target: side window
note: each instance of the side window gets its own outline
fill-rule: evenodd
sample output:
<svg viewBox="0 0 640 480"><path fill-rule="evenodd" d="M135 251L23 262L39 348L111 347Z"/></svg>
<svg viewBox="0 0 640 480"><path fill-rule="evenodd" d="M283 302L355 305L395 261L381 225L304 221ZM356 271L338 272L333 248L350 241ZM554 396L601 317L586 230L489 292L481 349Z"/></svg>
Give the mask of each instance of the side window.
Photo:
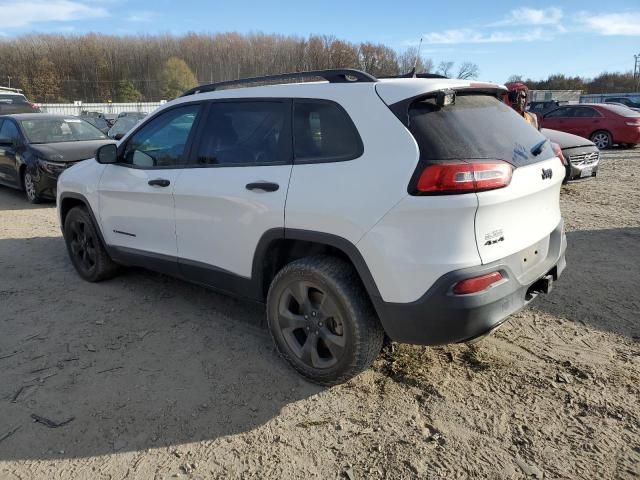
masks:
<svg viewBox="0 0 640 480"><path fill-rule="evenodd" d="M264 101L233 101L231 102L212 102L202 130L201 140L197 152L197 164L202 165L225 165L229 166L283 164L291 162L290 102Z"/></svg>
<svg viewBox="0 0 640 480"><path fill-rule="evenodd" d="M600 116L597 111L591 108L587 107L578 107L574 108L574 116L580 118L589 118L598 117Z"/></svg>
<svg viewBox="0 0 640 480"><path fill-rule="evenodd" d="M179 166L187 163L186 148L191 130L200 110L199 103L171 109L152 120L131 136L126 145L122 159L123 163L146 168Z"/></svg>
<svg viewBox="0 0 640 480"><path fill-rule="evenodd" d="M19 132L17 128L13 122L8 120L5 120L0 128L0 139L2 139L14 141L18 140L20 136Z"/></svg>
<svg viewBox="0 0 640 480"><path fill-rule="evenodd" d="M563 107L552 111L545 115L545 118L570 117L570 112L568 107Z"/></svg>
<svg viewBox="0 0 640 480"><path fill-rule="evenodd" d="M294 157L297 162L318 162L350 160L361 156L363 152L363 145L357 129L345 111L335 103L309 100L299 100L294 103Z"/></svg>

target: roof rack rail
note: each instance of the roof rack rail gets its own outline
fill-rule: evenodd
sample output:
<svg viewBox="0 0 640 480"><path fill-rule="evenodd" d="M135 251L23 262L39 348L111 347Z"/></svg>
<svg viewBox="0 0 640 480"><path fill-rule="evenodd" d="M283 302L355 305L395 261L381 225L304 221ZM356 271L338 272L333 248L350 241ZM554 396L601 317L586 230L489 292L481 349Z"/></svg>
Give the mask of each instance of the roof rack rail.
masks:
<svg viewBox="0 0 640 480"><path fill-rule="evenodd" d="M22 93L23 90L22 89L6 87L2 86L0 86L0 90L9 91L17 93Z"/></svg>
<svg viewBox="0 0 640 480"><path fill-rule="evenodd" d="M413 67L412 70L404 74L397 75L391 76L385 76L377 77L383 79L404 78L416 78L439 79L446 79L450 78L443 75L430 73L416 73Z"/></svg>
<svg viewBox="0 0 640 480"><path fill-rule="evenodd" d="M355 69L330 69L326 70L320 70L289 73L246 78L201 85L188 90L181 95L182 97L194 94L215 91L222 87L238 86L251 83L270 82L275 82L283 80L303 79L313 77L319 77L324 79L331 83L344 83L377 82L377 78L365 72Z"/></svg>

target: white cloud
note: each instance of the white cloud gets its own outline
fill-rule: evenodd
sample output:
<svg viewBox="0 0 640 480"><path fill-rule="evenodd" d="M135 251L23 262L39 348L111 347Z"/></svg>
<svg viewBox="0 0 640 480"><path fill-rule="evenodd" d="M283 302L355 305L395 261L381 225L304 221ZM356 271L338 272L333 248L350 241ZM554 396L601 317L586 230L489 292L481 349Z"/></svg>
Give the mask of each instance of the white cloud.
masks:
<svg viewBox="0 0 640 480"><path fill-rule="evenodd" d="M109 15L108 11L102 7L84 4L78 1L66 0L25 0L21 1L13 0L0 0L0 17L11 19L10 23L5 25L6 28L25 27L34 23L45 22L70 21L105 17Z"/></svg>
<svg viewBox="0 0 640 480"><path fill-rule="evenodd" d="M582 13L579 18L580 23L589 30L601 35L610 36L618 35L627 36L640 36L640 11L638 12L602 14L593 15L595 14Z"/></svg>
<svg viewBox="0 0 640 480"><path fill-rule="evenodd" d="M557 25L563 17L563 13L562 9L556 7L552 7L544 9L537 9L525 7L521 7L510 11L508 15L504 19L489 25L490 26L498 26L543 25Z"/></svg>
<svg viewBox="0 0 640 480"><path fill-rule="evenodd" d="M552 38L541 29L537 29L526 31L497 31L485 33L476 29L454 29L440 32L433 32L424 34L423 39L426 44L458 44L469 43L473 44L486 43L499 43L528 42L538 40L548 39Z"/></svg>
<svg viewBox="0 0 640 480"><path fill-rule="evenodd" d="M156 12L146 11L138 11L136 12L132 12L126 17L126 21L131 22L144 23L148 23L154 21L157 16Z"/></svg>

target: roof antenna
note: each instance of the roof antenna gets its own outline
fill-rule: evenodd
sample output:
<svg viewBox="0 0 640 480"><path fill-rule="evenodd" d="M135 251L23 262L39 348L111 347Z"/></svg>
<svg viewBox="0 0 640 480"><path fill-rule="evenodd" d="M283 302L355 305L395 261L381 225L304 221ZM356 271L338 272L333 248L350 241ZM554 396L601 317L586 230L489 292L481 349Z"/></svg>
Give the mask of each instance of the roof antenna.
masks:
<svg viewBox="0 0 640 480"><path fill-rule="evenodd" d="M421 47L423 41L423 37L421 36L420 40L415 59L412 71L411 71L413 79L414 77L415 79L417 71L416 70L418 61L420 57L420 53Z"/></svg>

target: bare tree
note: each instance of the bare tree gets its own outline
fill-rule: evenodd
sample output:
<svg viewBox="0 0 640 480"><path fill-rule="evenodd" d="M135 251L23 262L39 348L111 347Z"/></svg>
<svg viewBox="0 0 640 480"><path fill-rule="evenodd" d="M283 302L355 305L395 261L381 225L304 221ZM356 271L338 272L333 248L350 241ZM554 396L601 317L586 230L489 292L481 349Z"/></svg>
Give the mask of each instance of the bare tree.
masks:
<svg viewBox="0 0 640 480"><path fill-rule="evenodd" d="M414 47L399 53L383 44L346 42L329 35L316 35L305 37L260 33L241 34L231 33L171 35L137 35L117 36L91 33L82 35L36 34L4 39L0 43L0 83L10 75L13 86L24 89L32 101L106 101L121 98L141 98L145 100L161 99L166 80L161 74L169 58L176 57L185 63L199 83L209 83L248 76L328 68L359 68L377 76L407 73L414 65L418 50ZM416 66L417 72L431 72L435 70L432 60L420 57ZM453 62L441 62L439 70L449 76L453 71Z"/></svg>
<svg viewBox="0 0 640 480"><path fill-rule="evenodd" d="M470 62L465 62L460 65L458 70L457 79L476 79L479 73L479 68L477 64Z"/></svg>
<svg viewBox="0 0 640 480"><path fill-rule="evenodd" d="M434 65L432 60L418 55L418 48L413 46L408 48L398 56L398 67L401 74L410 72L415 67L417 73L431 73L433 69Z"/></svg>
<svg viewBox="0 0 640 480"><path fill-rule="evenodd" d="M442 75L446 77L450 77L451 76L451 72L454 66L454 62L450 61L441 61L438 66L437 73Z"/></svg>

